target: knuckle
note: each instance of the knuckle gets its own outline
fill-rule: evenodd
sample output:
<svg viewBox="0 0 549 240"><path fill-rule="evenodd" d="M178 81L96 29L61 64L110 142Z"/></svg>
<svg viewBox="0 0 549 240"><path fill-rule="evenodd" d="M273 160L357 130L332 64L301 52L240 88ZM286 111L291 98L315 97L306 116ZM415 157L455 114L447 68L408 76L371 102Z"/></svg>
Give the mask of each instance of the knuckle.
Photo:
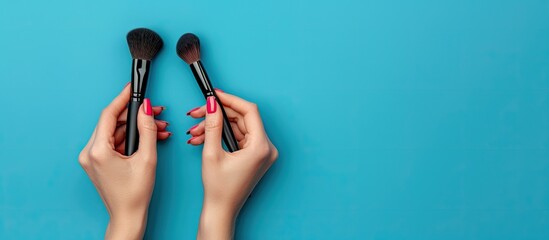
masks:
<svg viewBox="0 0 549 240"><path fill-rule="evenodd" d="M90 161L99 162L106 158L107 151L106 150L104 147L96 146L91 147L88 154Z"/></svg>
<svg viewBox="0 0 549 240"><path fill-rule="evenodd" d="M257 147L257 154L262 158L260 159L264 159L266 158L270 155L271 151L270 146L267 144L262 144Z"/></svg>
<svg viewBox="0 0 549 240"><path fill-rule="evenodd" d="M146 129L152 131L157 131L157 127L155 122L153 121L152 121L146 120L148 121L144 121L143 126Z"/></svg>
<svg viewBox="0 0 549 240"><path fill-rule="evenodd" d="M104 108L101 112L100 114L100 118L103 117L107 116L109 113L108 108Z"/></svg>
<svg viewBox="0 0 549 240"><path fill-rule="evenodd" d="M248 109L249 107L250 111L257 112L259 112L258 105L254 103L250 103Z"/></svg>
<svg viewBox="0 0 549 240"><path fill-rule="evenodd" d="M87 157L86 150L82 150L79 155L78 157L78 161L81 166L85 169L87 169L89 165L89 163Z"/></svg>
<svg viewBox="0 0 549 240"><path fill-rule="evenodd" d="M279 154L278 149L274 146L272 146L271 154L270 158L270 162L274 163L278 158Z"/></svg>
<svg viewBox="0 0 549 240"><path fill-rule="evenodd" d="M204 122L204 126L206 130L217 129L217 128L221 126L220 125L217 121L211 120L207 120Z"/></svg>
<svg viewBox="0 0 549 240"><path fill-rule="evenodd" d="M202 155L203 155L203 159L211 160L215 160L219 157L218 156L217 152L213 151L209 151L205 149L204 148Z"/></svg>

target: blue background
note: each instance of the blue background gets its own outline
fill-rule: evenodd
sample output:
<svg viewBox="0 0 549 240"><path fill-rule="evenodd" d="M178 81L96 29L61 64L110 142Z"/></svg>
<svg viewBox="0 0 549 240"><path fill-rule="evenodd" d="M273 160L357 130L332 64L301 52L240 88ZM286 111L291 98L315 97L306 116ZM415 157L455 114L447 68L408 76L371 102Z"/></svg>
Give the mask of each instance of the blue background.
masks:
<svg viewBox="0 0 549 240"><path fill-rule="evenodd" d="M97 193L77 161L77 154L86 143L102 110L130 79L131 60L124 34L136 27L148 27L160 33L166 45L154 63L148 95L154 103L169 107L161 117L169 121L174 137L160 144L157 182L152 202L146 239L194 239L202 201L200 147L187 146L185 131L197 121L184 116L187 110L205 103L189 70L175 54L175 42L184 32L195 32L203 42L203 60L216 87L258 103L270 138L280 150L280 158L261 182L238 218L237 239L549 239L549 1L525 0L446 1L428 0L317 1L313 0L237 1L84 1L0 1L0 239L101 239L109 218Z"/></svg>

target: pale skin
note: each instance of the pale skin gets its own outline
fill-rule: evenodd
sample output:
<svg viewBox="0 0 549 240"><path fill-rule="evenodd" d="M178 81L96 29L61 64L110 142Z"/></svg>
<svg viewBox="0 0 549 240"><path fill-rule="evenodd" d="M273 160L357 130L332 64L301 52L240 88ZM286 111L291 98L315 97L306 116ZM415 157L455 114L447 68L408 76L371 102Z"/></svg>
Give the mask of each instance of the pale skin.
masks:
<svg viewBox="0 0 549 240"><path fill-rule="evenodd" d="M220 109L212 99L205 105L188 113L192 118L205 118L188 132L193 136L188 142L196 146L203 145L202 164L202 174L204 190L203 206L196 239L232 239L234 234L234 224L240 210L255 186L278 157L278 151L268 138L256 105L218 90L217 95L223 104L241 149L233 153L226 152L222 147L222 115ZM104 109L97 125L89 141L80 154L79 161L95 186L105 205L110 217L104 239L142 239L147 221L147 213L154 186L157 160L156 144L158 140L168 139L172 134L166 130L168 122L153 119L165 108L157 106L152 107L148 98L142 106L138 115L138 127L140 135L140 143L138 151L130 156L123 156L124 147L126 107L130 94L130 90L128 86Z"/></svg>
<svg viewBox="0 0 549 240"><path fill-rule="evenodd" d="M197 239L231 239L234 234L234 226L237 215L255 186L278 157L278 151L269 139L264 129L257 105L232 95L217 91L219 97L232 124L233 131L241 149L232 153L226 152L221 145L223 119L221 111L213 99L208 99L206 105L190 113L193 118L206 118L189 132L194 136L189 142L194 145L204 144L202 158L202 174L204 189L204 196L203 207L200 219ZM215 112L209 112L208 109L216 108Z"/></svg>

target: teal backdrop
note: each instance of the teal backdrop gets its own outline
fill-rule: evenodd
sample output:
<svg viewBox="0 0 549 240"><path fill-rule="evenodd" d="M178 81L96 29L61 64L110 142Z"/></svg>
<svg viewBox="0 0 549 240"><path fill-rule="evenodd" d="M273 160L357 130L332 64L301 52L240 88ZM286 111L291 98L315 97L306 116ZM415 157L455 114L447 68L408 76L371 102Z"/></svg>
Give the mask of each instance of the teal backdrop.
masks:
<svg viewBox="0 0 549 240"><path fill-rule="evenodd" d="M189 109L205 103L188 68L175 54L176 41L184 32L193 32L202 38L203 61L215 86L258 104L268 133L280 152L280 158L263 179L242 211L236 226L236 239L549 239L549 1L539 0L416 0L345 0L333 1L299 0L256 1L250 0L220 1L135 1L2 0L0 10L0 239L102 239L109 217L99 196L76 158L89 138L101 111L130 79L131 59L125 39L126 32L139 26L156 30L163 38L166 45L153 64L148 94L154 104L168 106L161 118L168 120L174 134L170 141L159 143L156 187L150 208L146 239L193 239L196 233L203 192L201 182L201 148L187 145L185 131L197 121L184 116Z"/></svg>

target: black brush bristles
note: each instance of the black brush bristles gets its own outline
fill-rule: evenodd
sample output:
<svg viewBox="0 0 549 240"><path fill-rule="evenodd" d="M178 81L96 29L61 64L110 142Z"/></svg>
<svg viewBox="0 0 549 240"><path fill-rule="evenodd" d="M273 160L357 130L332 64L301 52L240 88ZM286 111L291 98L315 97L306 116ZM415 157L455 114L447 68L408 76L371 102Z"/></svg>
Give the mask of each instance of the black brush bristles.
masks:
<svg viewBox="0 0 549 240"><path fill-rule="evenodd" d="M195 35L191 33L187 33L183 35L182 35L178 41L177 44L176 51L178 56L184 60L187 64L191 64L200 60L200 43L199 38Z"/></svg>
<svg viewBox="0 0 549 240"><path fill-rule="evenodd" d="M135 59L152 60L162 48L163 42L160 36L152 30L144 28L137 28L127 33L127 41L132 58Z"/></svg>

